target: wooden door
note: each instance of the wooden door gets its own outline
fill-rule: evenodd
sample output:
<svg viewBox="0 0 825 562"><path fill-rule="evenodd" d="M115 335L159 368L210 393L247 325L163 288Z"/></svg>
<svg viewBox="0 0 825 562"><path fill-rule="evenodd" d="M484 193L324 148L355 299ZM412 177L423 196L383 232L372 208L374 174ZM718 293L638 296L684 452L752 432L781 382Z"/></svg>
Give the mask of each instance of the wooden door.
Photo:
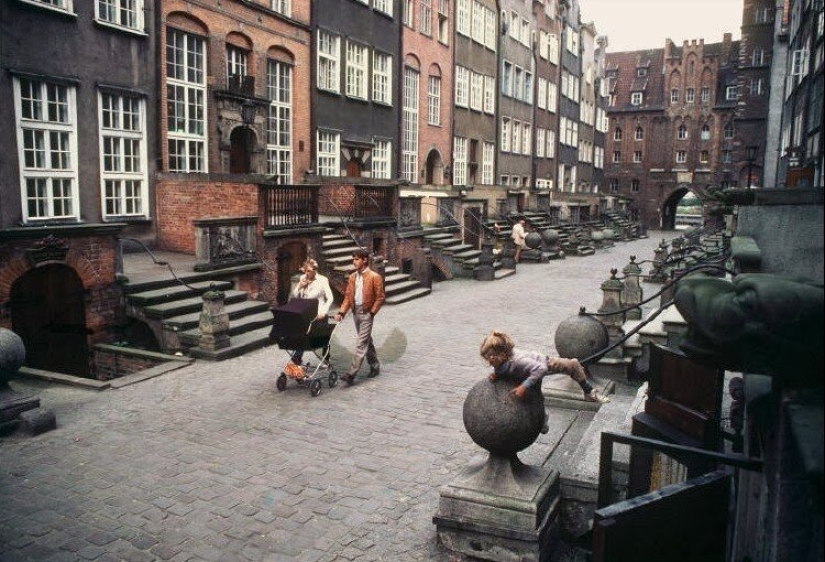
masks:
<svg viewBox="0 0 825 562"><path fill-rule="evenodd" d="M49 264L26 272L13 283L10 296L12 328L22 339L26 348L26 365L33 368L85 377L89 376L89 362L85 313L85 293L81 282L74 270L67 266L58 264Z"/></svg>
<svg viewBox="0 0 825 562"><path fill-rule="evenodd" d="M464 226L463 233L463 243L472 246L477 249L480 247L480 237L479 232L482 227L480 222L481 210L479 207L465 207L463 217L463 222Z"/></svg>

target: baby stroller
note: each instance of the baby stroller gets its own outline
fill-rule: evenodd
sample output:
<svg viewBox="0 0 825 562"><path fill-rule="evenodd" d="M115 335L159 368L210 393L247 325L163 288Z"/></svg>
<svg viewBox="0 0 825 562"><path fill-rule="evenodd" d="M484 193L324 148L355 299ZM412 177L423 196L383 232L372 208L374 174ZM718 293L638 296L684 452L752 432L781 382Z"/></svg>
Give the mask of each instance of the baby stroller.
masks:
<svg viewBox="0 0 825 562"><path fill-rule="evenodd" d="M325 378L330 389L337 384L338 374L329 364L329 346L330 340L338 324L331 324L317 320L318 299L310 299L294 298L284 305L272 308L274 319L269 338L280 348L289 351L289 360L275 383L279 391L284 391L290 378L296 381L299 386L308 386L311 396L316 397L322 392L322 380ZM318 364L314 367L308 362L302 365L297 365L291 360L297 350L313 351L319 360Z"/></svg>

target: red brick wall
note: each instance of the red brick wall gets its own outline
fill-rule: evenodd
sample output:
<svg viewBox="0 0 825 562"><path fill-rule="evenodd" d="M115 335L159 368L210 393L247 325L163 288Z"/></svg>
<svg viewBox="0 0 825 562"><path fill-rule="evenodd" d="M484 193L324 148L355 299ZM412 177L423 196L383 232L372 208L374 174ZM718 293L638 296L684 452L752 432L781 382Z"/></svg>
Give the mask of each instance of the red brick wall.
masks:
<svg viewBox="0 0 825 562"><path fill-rule="evenodd" d="M156 366L164 362L163 360L131 355L125 352L121 353L111 350L104 350L99 348L94 350L90 366L95 379L100 380L108 380L134 373Z"/></svg>
<svg viewBox="0 0 825 562"><path fill-rule="evenodd" d="M192 221L197 219L259 215L258 198L258 186L254 184L210 181L207 175L192 177L182 177L178 179L160 179L156 184L156 198L158 202L156 212L157 234L157 245L160 249L195 254L195 232Z"/></svg>

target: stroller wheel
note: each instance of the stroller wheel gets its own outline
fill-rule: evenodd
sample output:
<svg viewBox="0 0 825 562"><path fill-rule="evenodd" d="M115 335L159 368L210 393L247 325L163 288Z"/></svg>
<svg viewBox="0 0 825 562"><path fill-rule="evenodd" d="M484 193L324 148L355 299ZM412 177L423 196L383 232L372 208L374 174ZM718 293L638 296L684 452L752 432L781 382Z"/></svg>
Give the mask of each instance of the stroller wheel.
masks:
<svg viewBox="0 0 825 562"><path fill-rule="evenodd" d="M330 388L331 388L337 385L338 379L338 375L334 370L329 372L328 379L328 384Z"/></svg>
<svg viewBox="0 0 825 562"><path fill-rule="evenodd" d="M310 385L310 390L311 396L316 397L321 393L322 385L321 381L319 380L313 380L311 384Z"/></svg>
<svg viewBox="0 0 825 562"><path fill-rule="evenodd" d="M286 389L287 383L287 377L285 373L281 373L277 380L276 385L278 391L283 391Z"/></svg>

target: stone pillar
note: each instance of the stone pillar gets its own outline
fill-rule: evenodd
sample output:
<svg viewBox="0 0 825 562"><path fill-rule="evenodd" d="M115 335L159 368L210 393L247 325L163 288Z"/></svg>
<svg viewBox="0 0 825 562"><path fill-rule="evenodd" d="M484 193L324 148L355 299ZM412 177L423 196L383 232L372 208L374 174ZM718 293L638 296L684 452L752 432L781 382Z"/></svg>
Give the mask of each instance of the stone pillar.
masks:
<svg viewBox="0 0 825 562"><path fill-rule="evenodd" d="M432 252L430 247L420 247L416 249L413 260L413 276L423 287L432 288Z"/></svg>
<svg viewBox="0 0 825 562"><path fill-rule="evenodd" d="M665 278L663 270L662 270L665 259L667 255L667 243L663 238L658 247L654 251L654 257L651 272L648 277L648 281L662 283Z"/></svg>
<svg viewBox="0 0 825 562"><path fill-rule="evenodd" d="M501 269L516 269L515 254L515 245L513 239L509 236L505 239L501 255Z"/></svg>
<svg viewBox="0 0 825 562"><path fill-rule="evenodd" d="M597 317L607 329L609 340L609 345L613 344L621 338L624 334L622 329L625 319L624 313L618 312L622 309L621 296L623 288L623 283L616 278L618 271L614 267L611 271L611 278L602 283L601 288L603 292L603 301L601 306L598 310L599 313L609 315ZM617 347L604 356L608 358L618 359L622 357L622 351L621 347Z"/></svg>
<svg viewBox="0 0 825 562"><path fill-rule="evenodd" d="M224 305L225 293L217 290L210 290L202 294L203 304L199 325L200 332L199 347L205 351L213 352L230 346L229 325L229 318Z"/></svg>
<svg viewBox="0 0 825 562"><path fill-rule="evenodd" d="M622 303L624 308L640 304L643 298L642 289L640 285L640 278L642 271L638 264L635 263L636 256L630 256L630 262L623 269L624 278L623 282ZM625 313L628 320L637 320L641 319L641 308L635 307Z"/></svg>
<svg viewBox="0 0 825 562"><path fill-rule="evenodd" d="M473 277L475 280L486 281L492 281L495 279L495 275L493 249L494 244L490 237L486 236L482 242L481 247L481 252L478 265L473 270Z"/></svg>
<svg viewBox="0 0 825 562"><path fill-rule="evenodd" d="M377 273L381 275L384 280L386 279L386 260L384 256L378 255L374 255L371 259L370 264L370 268Z"/></svg>

